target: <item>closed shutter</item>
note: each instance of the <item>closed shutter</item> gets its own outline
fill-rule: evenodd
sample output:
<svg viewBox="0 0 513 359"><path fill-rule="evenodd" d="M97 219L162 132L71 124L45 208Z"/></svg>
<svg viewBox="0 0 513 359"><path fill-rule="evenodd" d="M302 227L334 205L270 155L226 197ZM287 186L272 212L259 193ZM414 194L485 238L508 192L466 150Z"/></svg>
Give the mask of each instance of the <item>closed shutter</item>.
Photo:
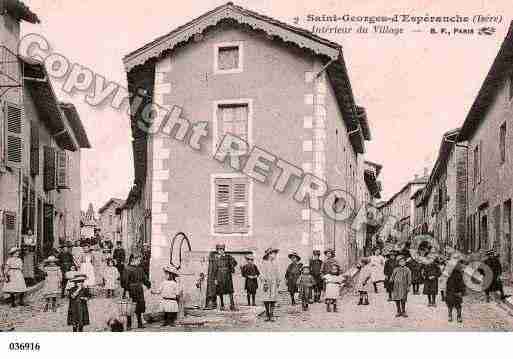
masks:
<svg viewBox="0 0 513 359"><path fill-rule="evenodd" d="M230 233L231 231L230 215L231 193L231 180L218 178L219 179L215 179L215 225L214 225L216 233Z"/></svg>
<svg viewBox="0 0 513 359"><path fill-rule="evenodd" d="M248 178L232 178L232 186L233 190L232 193L233 209L232 213L233 221L233 232L238 233L247 233L249 228L248 213Z"/></svg>
<svg viewBox="0 0 513 359"><path fill-rule="evenodd" d="M17 237L17 220L15 212L9 212L5 211L3 216L4 236L4 264L7 257L7 254L10 248L17 246L18 242Z"/></svg>
<svg viewBox="0 0 513 359"><path fill-rule="evenodd" d="M43 224L44 228L43 248L43 259L49 256L53 248L54 244L54 210L53 205L49 204L44 204L44 220Z"/></svg>
<svg viewBox="0 0 513 359"><path fill-rule="evenodd" d="M30 141L30 170L31 176L35 176L39 175L39 165L40 167L39 158L40 154L39 145L40 147L39 138L39 127L36 122L31 122Z"/></svg>
<svg viewBox="0 0 513 359"><path fill-rule="evenodd" d="M23 166L23 150L24 146L23 139L23 121L22 110L20 106L12 103L7 102L4 104L5 134L5 161L7 167L20 168Z"/></svg>
<svg viewBox="0 0 513 359"><path fill-rule="evenodd" d="M70 160L67 152L63 151L58 151L57 154L57 189L65 189L70 188L69 183L69 172Z"/></svg>
<svg viewBox="0 0 513 359"><path fill-rule="evenodd" d="M45 146L44 149L44 191L50 191L56 189L57 184L56 171L56 164L57 160L56 151L54 147Z"/></svg>
<svg viewBox="0 0 513 359"><path fill-rule="evenodd" d="M35 230L36 224L35 226L36 216L36 201L35 190L31 188L30 192L29 205L29 221L28 226L33 233L37 232Z"/></svg>

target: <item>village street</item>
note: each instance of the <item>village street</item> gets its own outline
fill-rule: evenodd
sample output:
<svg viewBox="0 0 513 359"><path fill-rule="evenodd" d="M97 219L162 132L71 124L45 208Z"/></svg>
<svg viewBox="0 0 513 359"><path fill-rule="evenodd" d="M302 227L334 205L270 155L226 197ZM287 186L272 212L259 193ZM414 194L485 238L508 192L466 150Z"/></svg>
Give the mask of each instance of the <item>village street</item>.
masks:
<svg viewBox="0 0 513 359"><path fill-rule="evenodd" d="M474 331L478 330L497 331L513 331L513 313L505 306L496 302L485 303L483 296L478 294L467 295L464 300L463 311L463 323L447 322L447 309L443 301L435 308L426 307L426 296L409 296L407 306L408 318L395 318L395 306L393 302L387 302L382 288L378 294L370 293L370 306L356 306L358 297L348 292L339 301L339 313L327 313L324 304L311 304L309 312L302 312L300 305L292 306L288 305L288 295L283 292L277 312L278 318L273 322L265 322L262 317L256 317L243 308L240 312L229 312L205 311L189 316L175 328L161 328L160 323L147 323L145 329L134 329L134 331L223 331L307 331L311 330L382 331ZM6 305L0 305L0 316L3 320L14 321L16 331L72 331L66 324L67 303L63 302L56 312L42 312L42 301L36 296L30 299L29 306L12 309ZM100 297L91 299L88 305L92 323L84 329L87 331L106 331L106 321L118 311L114 300ZM194 323L202 323L199 327Z"/></svg>

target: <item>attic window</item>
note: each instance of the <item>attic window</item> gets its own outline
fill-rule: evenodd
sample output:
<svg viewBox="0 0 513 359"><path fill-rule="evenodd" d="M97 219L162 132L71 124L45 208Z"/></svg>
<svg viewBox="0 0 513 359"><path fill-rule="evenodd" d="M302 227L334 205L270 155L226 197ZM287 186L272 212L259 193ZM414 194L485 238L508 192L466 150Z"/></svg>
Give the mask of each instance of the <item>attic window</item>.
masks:
<svg viewBox="0 0 513 359"><path fill-rule="evenodd" d="M243 50L241 42L231 42L229 43L221 43L215 45L214 58L214 73L218 74L231 73L239 73L243 71Z"/></svg>

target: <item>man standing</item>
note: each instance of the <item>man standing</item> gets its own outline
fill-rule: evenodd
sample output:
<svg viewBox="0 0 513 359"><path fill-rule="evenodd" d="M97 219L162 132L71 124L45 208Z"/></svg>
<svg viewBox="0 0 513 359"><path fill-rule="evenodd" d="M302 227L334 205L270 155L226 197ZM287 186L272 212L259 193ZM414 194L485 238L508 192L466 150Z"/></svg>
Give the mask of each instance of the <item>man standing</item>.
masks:
<svg viewBox="0 0 513 359"><path fill-rule="evenodd" d="M126 253L124 249L123 247L122 249L122 244L121 240L116 242L116 247L113 252L113 258L115 261L115 265L120 275L124 274L123 273L126 259Z"/></svg>
<svg viewBox="0 0 513 359"><path fill-rule="evenodd" d="M313 276L315 283L313 288L314 292L314 302L320 303L321 294L323 286L323 281L321 271L323 263L320 257L320 250L313 250L313 256L309 263L311 275Z"/></svg>
<svg viewBox="0 0 513 359"><path fill-rule="evenodd" d="M65 290L68 280L66 276L66 272L70 271L72 266L74 263L74 258L70 250L71 246L67 241L61 245L61 251L58 255L58 260L59 264L62 274L61 297L64 298L65 296Z"/></svg>
<svg viewBox="0 0 513 359"><path fill-rule="evenodd" d="M501 296L501 300L503 300L510 296L505 296L501 278L502 270L502 266L498 257L497 252L496 254L494 250L490 250L486 252L486 258L483 263L488 266L491 270L493 276L490 284L485 290L486 297L486 301L489 302L490 300L490 292L499 292Z"/></svg>
<svg viewBox="0 0 513 359"><path fill-rule="evenodd" d="M218 244L216 247L217 256L213 263L212 273L215 281L216 293L220 301L220 309L224 311L224 295L229 295L230 301L230 310L235 311L233 283L232 276L235 270L237 263L233 257L225 252L225 244Z"/></svg>

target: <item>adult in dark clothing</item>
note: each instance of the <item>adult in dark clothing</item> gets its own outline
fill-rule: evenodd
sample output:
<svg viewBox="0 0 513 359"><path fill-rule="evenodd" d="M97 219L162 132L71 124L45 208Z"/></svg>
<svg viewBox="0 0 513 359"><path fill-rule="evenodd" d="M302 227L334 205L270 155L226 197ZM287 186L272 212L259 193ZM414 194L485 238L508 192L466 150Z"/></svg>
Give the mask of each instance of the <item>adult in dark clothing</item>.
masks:
<svg viewBox="0 0 513 359"><path fill-rule="evenodd" d="M320 257L320 250L313 250L313 256L309 263L310 268L310 272L313 278L315 283L313 287L314 297L314 302L320 303L321 294L323 286L323 282L322 275L321 271L323 263Z"/></svg>
<svg viewBox="0 0 513 359"><path fill-rule="evenodd" d="M490 250L486 252L486 258L483 263L488 266L491 270L493 276L491 282L485 290L486 297L486 301L489 302L490 300L490 292L499 292L501 296L501 300L508 298L504 293L503 285L501 279L502 270L502 266L498 257L498 256L494 250Z"/></svg>
<svg viewBox="0 0 513 359"><path fill-rule="evenodd" d="M256 306L255 300L256 298L256 294L258 287L258 277L260 274L258 267L254 263L254 257L255 256L251 255L246 256L247 262L241 269L241 273L245 280L245 289L247 293L247 298L248 306Z"/></svg>
<svg viewBox="0 0 513 359"><path fill-rule="evenodd" d="M65 291L68 280L67 275L66 277L66 272L70 271L72 266L75 264L75 261L70 249L71 249L71 243L64 243L61 248L61 252L57 255L59 265L62 273L61 292L61 297L64 298L65 296Z"/></svg>
<svg viewBox="0 0 513 359"><path fill-rule="evenodd" d="M220 309L224 311L224 295L229 295L230 303L230 310L234 311L236 310L234 300L233 280L232 276L235 271L237 263L233 257L225 252L225 244L218 244L216 247L217 255L213 263L212 275L214 276L216 291L216 293L220 301Z"/></svg>
<svg viewBox="0 0 513 359"><path fill-rule="evenodd" d="M142 258L142 262L141 264L144 271L147 276L149 276L150 271L151 251L149 244L145 244L143 245Z"/></svg>
<svg viewBox="0 0 513 359"><path fill-rule="evenodd" d="M291 252L288 256L291 261L285 273L285 277L287 284L288 291L290 295L291 299L291 304L294 305L296 304L295 295L298 291L298 284L297 284L299 276L301 275L302 265L300 262L301 258L296 252Z"/></svg>
<svg viewBox="0 0 513 359"><path fill-rule="evenodd" d="M75 284L69 291L69 302L67 320L67 324L73 326L73 332L82 332L84 326L89 325L90 323L89 313L87 303L89 297L85 287L82 283L86 280L87 276L82 274L78 274L70 280Z"/></svg>
<svg viewBox="0 0 513 359"><path fill-rule="evenodd" d="M123 242L119 241L116 243L116 247L113 252L113 258L115 261L115 265L121 276L123 274L126 258L126 253L124 248L122 248L122 243Z"/></svg>
<svg viewBox="0 0 513 359"><path fill-rule="evenodd" d="M125 284L131 299L136 304L135 311L138 323L138 328L144 328L142 321L142 315L146 309L146 305L144 296L143 285L150 289L151 284L144 270L141 266L141 258L134 255L125 270L124 274L125 278L124 277ZM127 330L130 330L132 325L132 320L131 316L127 316Z"/></svg>
<svg viewBox="0 0 513 359"><path fill-rule="evenodd" d="M423 266L422 275L424 282L423 294L428 295L428 307L436 307L436 297L438 294L438 282L441 275L441 271L436 259L431 258L427 260L429 261Z"/></svg>
<svg viewBox="0 0 513 359"><path fill-rule="evenodd" d="M465 293L466 289L465 282L464 284L463 274L461 266L461 262L459 262L452 271L447 280L446 287L446 294L445 298L446 304L448 308L448 321L451 322L453 321L453 309L456 309L457 313L457 321L462 323L462 299Z"/></svg>
<svg viewBox="0 0 513 359"><path fill-rule="evenodd" d="M422 274L422 265L416 260L412 257L411 257L407 259L407 263L406 265L410 270L412 274L412 283L413 295L419 295L420 293L420 285L423 281Z"/></svg>
<svg viewBox="0 0 513 359"><path fill-rule="evenodd" d="M392 301L393 283L391 280L391 276L395 268L398 265L395 258L396 258L396 253L394 252L390 252L387 256L384 267L385 283L384 281L385 288L388 294L388 301Z"/></svg>

